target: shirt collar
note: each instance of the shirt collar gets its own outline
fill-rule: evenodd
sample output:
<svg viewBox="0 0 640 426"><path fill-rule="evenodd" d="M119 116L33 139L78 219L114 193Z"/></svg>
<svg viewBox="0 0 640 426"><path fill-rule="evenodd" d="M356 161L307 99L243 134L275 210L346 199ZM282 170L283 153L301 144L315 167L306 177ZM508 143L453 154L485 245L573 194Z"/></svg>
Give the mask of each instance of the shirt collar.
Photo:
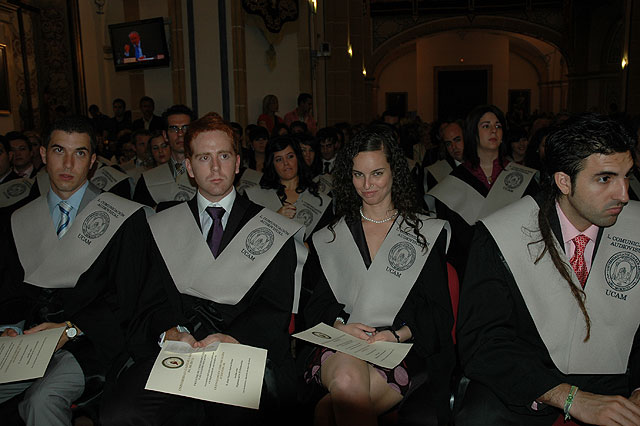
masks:
<svg viewBox="0 0 640 426"><path fill-rule="evenodd" d="M197 199L198 211L201 216L204 213L206 208L211 206L216 207L223 207L226 213L230 213L234 203L236 196L236 192L235 188L232 188L232 191L219 201L217 202L212 202L207 199L198 191L196 197Z"/></svg>
<svg viewBox="0 0 640 426"><path fill-rule="evenodd" d="M89 182L88 180L65 201L77 212L78 212L80 204L88 186ZM54 209L62 200L52 189L49 189L47 196L47 201L50 211L53 211Z"/></svg>
<svg viewBox="0 0 640 426"><path fill-rule="evenodd" d="M33 164L28 167L28 168L21 172L17 171L15 168L13 169L15 173L22 177L24 177L29 178L31 175L34 169L34 168Z"/></svg>
<svg viewBox="0 0 640 426"><path fill-rule="evenodd" d="M575 228L575 226L571 223L562 210L558 202L556 202L556 209L558 216L560 224L563 240L565 244L572 240L578 235L583 234L595 243L599 231L599 227L597 225L593 224L585 230L586 231L581 232Z"/></svg>

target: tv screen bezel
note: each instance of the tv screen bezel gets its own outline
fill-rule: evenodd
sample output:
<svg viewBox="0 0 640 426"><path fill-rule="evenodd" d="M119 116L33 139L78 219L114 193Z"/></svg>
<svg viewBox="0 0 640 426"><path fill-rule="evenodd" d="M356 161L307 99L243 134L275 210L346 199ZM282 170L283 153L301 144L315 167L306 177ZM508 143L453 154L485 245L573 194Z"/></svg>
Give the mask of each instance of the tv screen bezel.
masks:
<svg viewBox="0 0 640 426"><path fill-rule="evenodd" d="M167 44L165 25L165 21L163 17L157 17L148 19L132 21L108 25L112 51L112 58L114 66L116 72L123 71L145 68L151 68L166 67L170 66L170 59L169 48ZM114 41L114 30L125 28L130 28L132 31L135 30L135 26L150 24L155 24L153 23L159 24L162 29L161 34L161 40L164 51L165 58L149 61L133 62L124 64L118 64L116 55L117 51Z"/></svg>

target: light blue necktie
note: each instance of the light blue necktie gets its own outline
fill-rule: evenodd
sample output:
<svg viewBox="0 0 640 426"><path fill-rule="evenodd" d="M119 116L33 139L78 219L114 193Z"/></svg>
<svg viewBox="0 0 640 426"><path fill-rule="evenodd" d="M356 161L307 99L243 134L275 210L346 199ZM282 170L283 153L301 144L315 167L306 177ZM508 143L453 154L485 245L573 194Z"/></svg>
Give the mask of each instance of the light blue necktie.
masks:
<svg viewBox="0 0 640 426"><path fill-rule="evenodd" d="M57 227L57 234L59 239L62 238L68 229L70 220L70 216L69 215L73 207L63 200L58 205L58 209L59 207L61 213L61 217L59 223Z"/></svg>

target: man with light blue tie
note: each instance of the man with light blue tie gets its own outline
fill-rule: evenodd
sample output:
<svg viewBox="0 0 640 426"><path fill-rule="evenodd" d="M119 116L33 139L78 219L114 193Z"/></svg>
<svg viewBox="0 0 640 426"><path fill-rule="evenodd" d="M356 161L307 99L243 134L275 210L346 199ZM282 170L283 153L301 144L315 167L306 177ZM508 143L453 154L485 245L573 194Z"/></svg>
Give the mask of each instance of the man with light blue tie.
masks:
<svg viewBox="0 0 640 426"><path fill-rule="evenodd" d="M27 425L71 425L71 404L83 394L86 376L107 376L111 367L119 368L128 356L124 350L124 325L134 309L126 303L137 298L138 283L143 282L145 269L141 261L150 235L142 206L110 193L103 193L87 180L96 158L96 142L91 123L83 117L66 117L55 123L40 152L52 185L49 191L13 213L10 217L0 218L0 310L0 330L4 338L33 333L52 328L65 328L43 379L0 384L0 407L12 407L16 402L19 415Z"/></svg>

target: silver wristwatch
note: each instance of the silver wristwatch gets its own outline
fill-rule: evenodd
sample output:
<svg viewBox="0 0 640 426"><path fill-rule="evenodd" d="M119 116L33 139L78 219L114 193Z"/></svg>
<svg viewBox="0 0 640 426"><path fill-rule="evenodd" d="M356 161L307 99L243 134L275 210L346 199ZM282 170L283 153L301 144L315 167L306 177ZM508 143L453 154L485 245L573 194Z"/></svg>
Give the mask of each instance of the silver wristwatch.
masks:
<svg viewBox="0 0 640 426"><path fill-rule="evenodd" d="M65 321L66 327L65 333L69 340L71 341L78 337L79 333L77 327L69 321Z"/></svg>

